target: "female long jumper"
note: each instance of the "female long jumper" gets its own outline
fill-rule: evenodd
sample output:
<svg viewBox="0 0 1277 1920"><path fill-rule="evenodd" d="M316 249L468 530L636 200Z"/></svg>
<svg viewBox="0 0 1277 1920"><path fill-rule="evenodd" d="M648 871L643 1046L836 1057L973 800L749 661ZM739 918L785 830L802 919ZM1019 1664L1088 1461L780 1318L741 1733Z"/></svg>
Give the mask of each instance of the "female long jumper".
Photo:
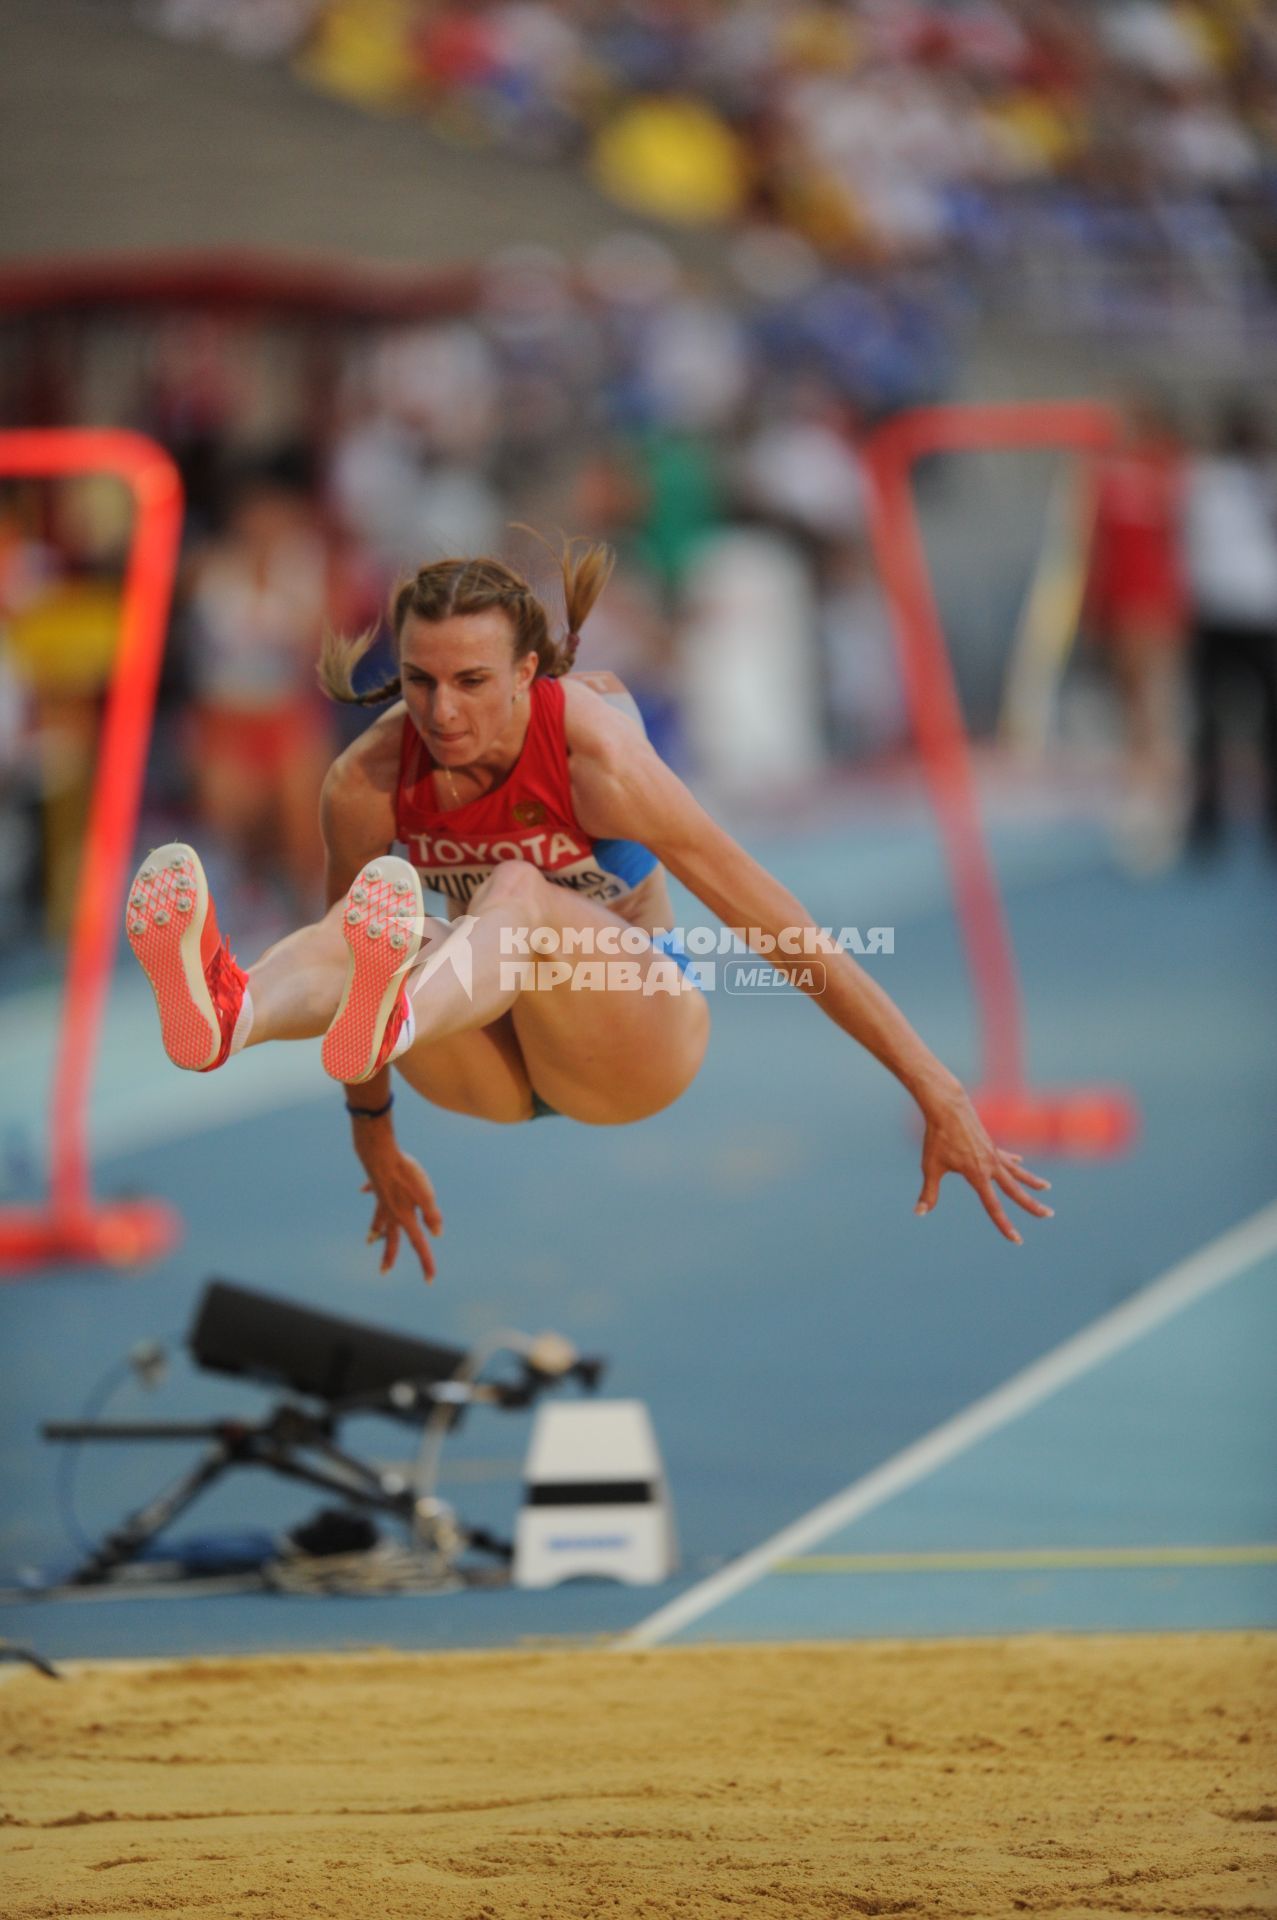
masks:
<svg viewBox="0 0 1277 1920"><path fill-rule="evenodd" d="M375 1202L370 1239L384 1239L383 1272L406 1235L430 1280L442 1217L428 1174L396 1141L389 1067L435 1106L509 1124L556 1113L593 1126L635 1122L673 1103L697 1074L709 1039L709 1009L679 946L659 934L672 925L666 869L729 928L747 929L774 965L905 1085L924 1115L923 1181L915 1212L930 1212L949 1171L968 1179L1001 1234L1019 1244L1002 1198L1041 1218L1051 1211L1036 1195L1049 1184L990 1141L961 1085L927 1048L885 992L813 922L799 902L706 812L648 744L629 696L611 675L568 676L581 627L611 571L608 550L595 547L563 557L568 636L556 644L543 608L524 580L495 560L443 560L425 567L395 593L390 614L400 673L376 692L356 696L351 675L369 640L327 644L320 677L335 699L392 704L330 767L321 803L329 909L324 920L286 937L245 973L222 940L202 867L193 849L177 843L152 852L129 889L127 936L154 989L167 1053L180 1067L209 1072L246 1045L322 1036L325 1070L345 1085L354 1146ZM449 899L449 920L424 915L422 882Z"/></svg>

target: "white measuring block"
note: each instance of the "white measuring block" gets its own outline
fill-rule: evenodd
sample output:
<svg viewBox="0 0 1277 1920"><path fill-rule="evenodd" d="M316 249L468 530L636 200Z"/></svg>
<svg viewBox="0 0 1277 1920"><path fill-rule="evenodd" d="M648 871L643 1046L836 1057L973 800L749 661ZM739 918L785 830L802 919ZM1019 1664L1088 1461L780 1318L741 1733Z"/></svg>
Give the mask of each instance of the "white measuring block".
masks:
<svg viewBox="0 0 1277 1920"><path fill-rule="evenodd" d="M513 1580L520 1587L547 1587L573 1577L604 1577L630 1584L658 1583L670 1576L678 1561L672 1506L655 1437L645 1405L639 1401L584 1401L542 1406L536 1415L524 1473L525 1501L517 1522Z"/></svg>

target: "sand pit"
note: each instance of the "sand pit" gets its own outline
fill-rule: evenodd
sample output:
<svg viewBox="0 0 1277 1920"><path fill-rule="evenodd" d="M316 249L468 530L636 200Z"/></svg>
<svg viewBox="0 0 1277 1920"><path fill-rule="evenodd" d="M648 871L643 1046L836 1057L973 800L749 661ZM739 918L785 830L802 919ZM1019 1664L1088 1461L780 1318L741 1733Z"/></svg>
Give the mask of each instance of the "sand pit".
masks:
<svg viewBox="0 0 1277 1920"><path fill-rule="evenodd" d="M394 1653L79 1667L60 1685L24 1671L0 1686L0 1910L7 1920L154 1915L235 1919L572 1920L576 1916L764 1916L1094 1914L1253 1916L1277 1912L1277 1636L1200 1636L995 1642L403 1656Z"/></svg>

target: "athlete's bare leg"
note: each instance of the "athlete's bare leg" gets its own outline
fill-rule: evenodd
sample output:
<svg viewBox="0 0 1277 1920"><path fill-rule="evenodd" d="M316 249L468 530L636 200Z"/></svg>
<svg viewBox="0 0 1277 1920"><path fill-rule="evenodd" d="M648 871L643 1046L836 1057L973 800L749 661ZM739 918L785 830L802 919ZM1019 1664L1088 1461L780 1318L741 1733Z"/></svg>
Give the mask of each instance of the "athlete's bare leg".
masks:
<svg viewBox="0 0 1277 1920"><path fill-rule="evenodd" d="M708 1039L708 1008L700 992L688 986L671 960L650 950L629 960L639 984L637 990L574 989L569 981L528 990L513 960L511 934L538 928L620 932L627 924L603 906L547 881L530 864L511 862L500 865L475 895L464 921L427 920L421 964L409 979L416 1029L412 1048L395 1062L413 1088L439 1105L498 1121L527 1118L532 1090L569 1117L595 1124L619 1124L658 1111L680 1096L699 1068ZM317 1037L327 1030L341 999L349 958L341 930L344 901L332 907L323 920L276 943L249 972L253 1019L247 1043ZM457 965L448 947L463 941L469 949L469 972Z"/></svg>
<svg viewBox="0 0 1277 1920"><path fill-rule="evenodd" d="M509 1016L532 1088L561 1114L593 1124L620 1124L656 1112L679 1097L699 1069L708 1039L708 1009L702 994L684 979L673 961L649 948L640 956L612 955L630 961L634 988L574 987L570 977L550 986L539 968L532 988L518 962L524 948L520 937L536 929L618 934L628 925L603 906L552 883L527 863L509 862L499 866L473 897L468 913L408 981L417 1026L412 1048L395 1063L413 1086L438 1043ZM456 963L451 948L463 940L468 948L469 969Z"/></svg>
<svg viewBox="0 0 1277 1920"><path fill-rule="evenodd" d="M320 922L296 931L270 948L248 972L253 1015L247 1046L273 1040L297 1040L322 1037L336 1012L346 980L348 954L341 930L345 901L337 903ZM485 1026L441 1038L428 1049L415 1049L411 1078L413 1089L443 1108L506 1124L526 1120L531 1109L531 1087L511 1020L494 1016ZM427 919L421 948L426 960L451 931L446 920Z"/></svg>
<svg viewBox="0 0 1277 1920"><path fill-rule="evenodd" d="M342 902L337 904L317 923L302 928L273 945L249 971L248 984L254 1014L246 1045L252 1046L271 1040L297 1040L322 1036L336 1012L347 970L347 954L341 933Z"/></svg>

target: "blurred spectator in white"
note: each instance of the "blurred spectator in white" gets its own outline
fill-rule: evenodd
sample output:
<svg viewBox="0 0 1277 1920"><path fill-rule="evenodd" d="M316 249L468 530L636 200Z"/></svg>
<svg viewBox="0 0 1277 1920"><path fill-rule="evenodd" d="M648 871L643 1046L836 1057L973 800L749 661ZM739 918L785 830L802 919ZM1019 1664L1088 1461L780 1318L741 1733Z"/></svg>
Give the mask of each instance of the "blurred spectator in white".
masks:
<svg viewBox="0 0 1277 1920"><path fill-rule="evenodd" d="M740 465L741 485L753 508L783 523L795 525L816 540L836 545L861 539L866 519L865 487L861 465L845 426L845 412L822 382L801 379L776 395L766 409L767 417L743 447Z"/></svg>
<svg viewBox="0 0 1277 1920"><path fill-rule="evenodd" d="M866 481L852 435L848 410L822 380L810 378L795 381L764 403L765 419L743 446L738 472L741 497L749 513L770 521L777 532L795 539L808 570L814 631L806 643L815 647L822 675L828 741L837 756L853 758L899 746L906 725L887 616L868 555Z"/></svg>
<svg viewBox="0 0 1277 1920"><path fill-rule="evenodd" d="M729 428L748 390L750 369L746 340L739 320L726 303L703 290L686 289L659 306L651 316L640 343L642 373L654 419L662 423L709 433Z"/></svg>
<svg viewBox="0 0 1277 1920"><path fill-rule="evenodd" d="M851 760L897 752L910 742L910 727L889 616L867 548L850 543L832 552L825 569L819 617L826 678L829 733L835 755Z"/></svg>
<svg viewBox="0 0 1277 1920"><path fill-rule="evenodd" d="M1193 84L1209 71L1207 48L1189 9L1165 4L1163 0L1121 0L1121 4L1100 6L1095 9L1098 27L1112 55L1154 80L1170 85Z"/></svg>
<svg viewBox="0 0 1277 1920"><path fill-rule="evenodd" d="M421 565L424 557L490 549L500 525L500 508L485 471L496 420L497 384L491 357L479 329L466 322L394 331L377 346L370 365L354 371L344 398L345 418L331 445L327 489L338 518L376 553L391 574Z"/></svg>
<svg viewBox="0 0 1277 1920"><path fill-rule="evenodd" d="M189 665L194 691L192 762L197 804L204 825L259 883L282 878L295 911L311 912L318 903L323 858L318 823L319 792L331 752L328 712L315 684L315 664L327 614L327 560L304 469L295 456L284 453L248 466L235 483L227 531L192 556L188 573Z"/></svg>
<svg viewBox="0 0 1277 1920"><path fill-rule="evenodd" d="M160 29L176 39L210 41L246 58L274 58L294 51L323 10L327 0L143 0L142 16L151 18Z"/></svg>
<svg viewBox="0 0 1277 1920"><path fill-rule="evenodd" d="M351 402L333 440L326 482L335 514L374 553L390 574L407 569L423 538L422 490L423 480L418 439L403 422L383 412L363 411Z"/></svg>
<svg viewBox="0 0 1277 1920"><path fill-rule="evenodd" d="M1213 191L1227 192L1260 182L1264 162L1259 146L1233 112L1218 85L1211 83L1186 89L1149 123L1149 142L1153 156L1168 183Z"/></svg>
<svg viewBox="0 0 1277 1920"><path fill-rule="evenodd" d="M600 396L605 422L614 435L602 460L614 499L629 500L636 554L651 572L672 608L684 574L703 540L723 523L723 497L719 437L705 430L707 414L717 419L726 407L734 407L749 367L745 337L736 320L716 303L688 293L678 263L668 248L646 235L624 232L610 235L588 255L583 282L594 303L602 358ZM716 341L725 356L725 373L708 373L706 354ZM707 388L704 403L697 398L690 375L699 366Z"/></svg>
<svg viewBox="0 0 1277 1920"><path fill-rule="evenodd" d="M821 676L816 649L816 613L809 569L803 554L793 539L765 527L738 525L705 539L686 571L679 648L680 682L685 722L694 765L716 790L754 797L769 790L796 791L819 779L826 766L821 712Z"/></svg>
<svg viewBox="0 0 1277 1920"><path fill-rule="evenodd" d="M450 554L491 552L501 544L503 523L500 499L484 474L463 461L436 461L428 464L422 476L418 498L419 512L418 533L412 550L417 567L427 558Z"/></svg>
<svg viewBox="0 0 1277 1920"><path fill-rule="evenodd" d="M384 337L377 348L373 373L373 400L418 432L430 453L471 460L480 454L493 433L496 410L495 369L481 332L466 320L395 330Z"/></svg>
<svg viewBox="0 0 1277 1920"><path fill-rule="evenodd" d="M1264 823L1271 852L1277 855L1277 464L1260 418L1249 400L1234 400L1222 421L1214 449L1191 463L1186 502L1187 549L1193 610L1191 673L1194 714L1194 790L1189 845L1200 854L1212 851L1220 843L1224 819L1224 751L1226 734L1249 710L1257 718L1264 777Z"/></svg>

